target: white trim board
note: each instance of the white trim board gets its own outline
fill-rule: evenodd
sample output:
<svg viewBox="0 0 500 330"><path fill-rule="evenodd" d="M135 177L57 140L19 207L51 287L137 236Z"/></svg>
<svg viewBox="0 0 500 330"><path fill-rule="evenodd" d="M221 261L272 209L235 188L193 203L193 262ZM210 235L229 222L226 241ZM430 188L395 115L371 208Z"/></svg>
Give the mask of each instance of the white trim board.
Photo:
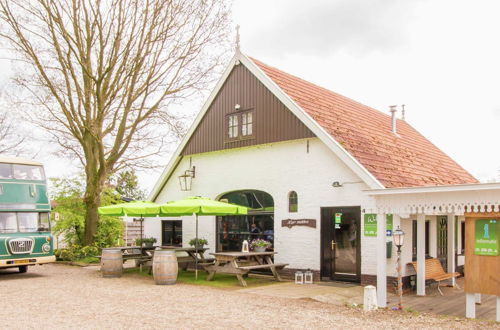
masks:
<svg viewBox="0 0 500 330"><path fill-rule="evenodd" d="M300 120L337 156L357 175L372 189L384 189L383 185L327 132L304 110L297 104L270 78L250 59L240 52L236 52L217 84L207 99L192 125L176 150L156 184L148 197L149 200L155 201L159 194L182 157L181 153L195 131L228 77L235 65L243 65L275 96Z"/></svg>

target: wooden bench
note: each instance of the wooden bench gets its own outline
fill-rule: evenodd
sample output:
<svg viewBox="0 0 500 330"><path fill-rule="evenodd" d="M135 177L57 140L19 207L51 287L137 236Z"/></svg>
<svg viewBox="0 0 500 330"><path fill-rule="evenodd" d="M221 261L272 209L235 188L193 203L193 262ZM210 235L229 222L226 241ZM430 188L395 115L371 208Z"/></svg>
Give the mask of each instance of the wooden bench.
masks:
<svg viewBox="0 0 500 330"><path fill-rule="evenodd" d="M441 281L459 277L461 274L457 272L451 273L446 273L443 268L440 261L437 259L434 258L430 259L425 259L425 280L432 280L438 282L438 290L441 295L443 294L440 288L440 283ZM414 268L417 273L417 262L413 262L409 264L411 264ZM455 282L455 286L459 287Z"/></svg>
<svg viewBox="0 0 500 330"><path fill-rule="evenodd" d="M270 268L268 269L274 268L281 269L289 265L287 264L258 264L260 265L241 266L238 267L238 269L249 270L263 269Z"/></svg>

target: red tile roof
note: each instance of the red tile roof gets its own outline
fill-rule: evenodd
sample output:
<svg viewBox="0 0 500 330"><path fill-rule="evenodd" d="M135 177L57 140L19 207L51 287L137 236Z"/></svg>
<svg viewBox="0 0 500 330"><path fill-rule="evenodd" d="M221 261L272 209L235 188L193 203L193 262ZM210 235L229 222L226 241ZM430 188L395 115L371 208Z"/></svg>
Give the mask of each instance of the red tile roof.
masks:
<svg viewBox="0 0 500 330"><path fill-rule="evenodd" d="M474 177L407 123L402 120L397 119L397 131L400 137L396 137L391 130L391 117L388 115L343 96L276 69L252 58L253 62L304 110L373 175L387 188L475 183L479 182Z"/></svg>

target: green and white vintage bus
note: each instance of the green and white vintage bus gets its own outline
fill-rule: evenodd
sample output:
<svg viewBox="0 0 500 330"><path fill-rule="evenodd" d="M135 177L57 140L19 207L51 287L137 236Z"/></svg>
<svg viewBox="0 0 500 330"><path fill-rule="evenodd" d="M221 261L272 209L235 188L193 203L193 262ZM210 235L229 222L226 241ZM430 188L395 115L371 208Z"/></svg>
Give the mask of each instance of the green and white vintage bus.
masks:
<svg viewBox="0 0 500 330"><path fill-rule="evenodd" d="M55 261L53 250L53 240L50 230L50 206L47 191L47 185L42 163L16 158L0 157L0 268L18 267L21 273L25 273L30 265L49 263Z"/></svg>

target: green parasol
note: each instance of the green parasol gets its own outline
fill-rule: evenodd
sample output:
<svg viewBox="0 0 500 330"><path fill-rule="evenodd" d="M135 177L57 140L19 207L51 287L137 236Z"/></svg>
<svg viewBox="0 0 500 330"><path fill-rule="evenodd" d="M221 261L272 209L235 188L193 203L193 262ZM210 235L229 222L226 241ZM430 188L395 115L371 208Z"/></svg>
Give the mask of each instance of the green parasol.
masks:
<svg viewBox="0 0 500 330"><path fill-rule="evenodd" d="M97 208L100 215L111 216L123 216L140 217L141 225L141 243L143 238L142 224L145 217L155 217L159 215L160 207L158 204L152 202L146 201L135 201L133 202L123 203L112 205L105 206Z"/></svg>
<svg viewBox="0 0 500 330"><path fill-rule="evenodd" d="M181 216L196 215L196 241L198 241L198 215L213 216L236 215L247 215L247 207L212 200L208 198L200 197L188 197L188 198L180 200L168 202L164 204L159 205L160 209L159 212L161 216ZM198 270L198 245L195 245L195 277L197 280ZM152 206L151 211L156 210Z"/></svg>

